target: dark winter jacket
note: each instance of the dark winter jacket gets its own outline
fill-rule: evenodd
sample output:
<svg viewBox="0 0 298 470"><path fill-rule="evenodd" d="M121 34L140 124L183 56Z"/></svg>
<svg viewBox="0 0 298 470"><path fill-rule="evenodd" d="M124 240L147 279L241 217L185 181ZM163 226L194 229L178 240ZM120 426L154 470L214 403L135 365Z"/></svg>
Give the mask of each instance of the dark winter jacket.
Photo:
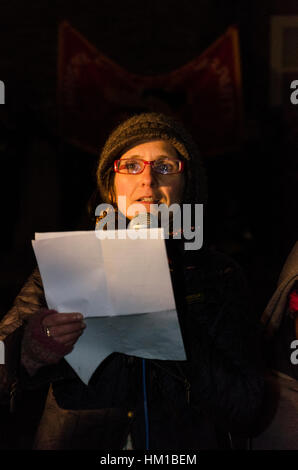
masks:
<svg viewBox="0 0 298 470"><path fill-rule="evenodd" d="M259 353L259 336L256 320L249 306L250 301L242 271L236 263L224 255L204 249L197 251L183 251L180 240L167 241L168 254L178 316L188 361L169 361L147 360L114 352L96 369L87 386L78 377L65 360L54 366L43 367L32 378L18 364L17 350L27 318L46 305L42 283L38 270L33 273L16 299L13 307L0 324L0 339L6 338L9 360L7 383L13 383L16 375L20 389L34 389L46 383L52 383L35 442L35 449L122 449L130 432L134 449L145 449L145 428L143 376L145 372L148 412L149 450L186 449L215 449L227 446L231 435L248 435L259 413L263 398L262 368Z"/></svg>

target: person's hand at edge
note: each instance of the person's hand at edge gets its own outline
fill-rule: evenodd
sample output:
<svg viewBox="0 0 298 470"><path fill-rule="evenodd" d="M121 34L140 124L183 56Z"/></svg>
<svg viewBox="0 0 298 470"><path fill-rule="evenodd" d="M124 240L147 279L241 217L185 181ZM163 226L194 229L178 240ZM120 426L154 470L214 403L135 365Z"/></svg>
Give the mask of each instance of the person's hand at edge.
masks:
<svg viewBox="0 0 298 470"><path fill-rule="evenodd" d="M83 320L83 315L79 313L59 313L54 310L42 309L30 317L26 326L22 343L21 356L21 362L31 376L35 374L37 370L46 365L55 364L59 362L63 357L71 352L75 343L83 332L86 326Z"/></svg>

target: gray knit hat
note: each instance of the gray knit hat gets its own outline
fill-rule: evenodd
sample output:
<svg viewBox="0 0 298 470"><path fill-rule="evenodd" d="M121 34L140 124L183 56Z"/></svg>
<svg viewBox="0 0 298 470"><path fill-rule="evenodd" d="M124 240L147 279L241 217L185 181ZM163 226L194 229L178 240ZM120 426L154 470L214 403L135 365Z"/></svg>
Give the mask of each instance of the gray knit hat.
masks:
<svg viewBox="0 0 298 470"><path fill-rule="evenodd" d="M113 131L108 138L104 146L100 155L97 171L97 182L101 197L103 202L110 202L109 194L113 186L114 175L113 166L113 161L121 156L125 152L139 143L154 140L165 140L171 143L178 152L180 157L186 161L185 176L186 177L185 190L183 201L185 203L205 203L207 198L207 188L205 171L196 145L191 137L181 123L170 117L163 114L153 113L144 113L134 116L126 120Z"/></svg>

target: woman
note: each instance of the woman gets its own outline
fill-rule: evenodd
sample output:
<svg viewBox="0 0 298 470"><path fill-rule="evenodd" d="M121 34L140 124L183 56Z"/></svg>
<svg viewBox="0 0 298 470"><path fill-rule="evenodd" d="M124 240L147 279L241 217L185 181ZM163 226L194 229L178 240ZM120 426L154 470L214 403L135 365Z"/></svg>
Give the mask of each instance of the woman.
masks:
<svg viewBox="0 0 298 470"><path fill-rule="evenodd" d="M37 387L45 383L52 383L35 441L35 449L122 449L130 440L133 449L215 449L229 447L232 432L247 436L259 412L263 395L263 381L259 370L260 364L258 353L256 326L250 311L247 291L241 270L233 260L204 248L185 252L183 238L166 240L177 311L188 361L169 361L147 360L114 352L97 368L86 387L63 358L69 353L84 330L83 312L63 314L47 310L41 278L36 269L18 296L13 307L2 322L0 339L19 336L21 340L21 366L18 374L20 388ZM127 209L137 203L150 213L152 203L168 205L188 203L193 205L206 202L205 174L195 144L182 125L171 118L160 114L146 113L130 118L113 131L101 152L97 173L98 188L103 201L111 204L121 212L117 202L119 196L126 196ZM136 214L128 209L123 215L129 220Z"/></svg>

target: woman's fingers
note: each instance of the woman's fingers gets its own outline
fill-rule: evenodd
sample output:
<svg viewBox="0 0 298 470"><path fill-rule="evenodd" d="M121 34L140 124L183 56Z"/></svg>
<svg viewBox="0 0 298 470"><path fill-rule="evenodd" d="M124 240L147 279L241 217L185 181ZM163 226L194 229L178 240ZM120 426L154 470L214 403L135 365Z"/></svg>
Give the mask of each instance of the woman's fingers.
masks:
<svg viewBox="0 0 298 470"><path fill-rule="evenodd" d="M69 342L75 342L85 329L86 325L83 321L83 315L77 313L73 313L61 314L59 313L50 315L44 318L43 325L42 325L44 329L47 329L49 336L61 343L65 344Z"/></svg>
<svg viewBox="0 0 298 470"><path fill-rule="evenodd" d="M72 323L60 325L58 326L47 327L49 331L50 336L58 340L58 338L72 334L79 336L82 333L86 326L84 322L72 322Z"/></svg>
<svg viewBox="0 0 298 470"><path fill-rule="evenodd" d="M84 317L83 316L82 314L78 313L56 313L46 316L43 320L43 326L45 327L49 327L59 325L68 324L72 322L82 321Z"/></svg>
<svg viewBox="0 0 298 470"><path fill-rule="evenodd" d="M72 345L72 347L81 335L83 331L82 329L80 332L72 333L60 336L56 336L55 339L56 341L68 346L68 345Z"/></svg>

